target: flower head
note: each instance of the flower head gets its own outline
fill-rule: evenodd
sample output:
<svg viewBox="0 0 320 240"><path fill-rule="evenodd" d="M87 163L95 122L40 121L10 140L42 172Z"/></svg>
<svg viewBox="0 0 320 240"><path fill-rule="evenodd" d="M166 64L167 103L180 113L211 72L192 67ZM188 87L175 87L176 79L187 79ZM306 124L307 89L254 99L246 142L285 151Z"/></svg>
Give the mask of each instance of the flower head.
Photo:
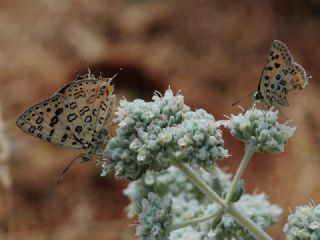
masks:
<svg viewBox="0 0 320 240"><path fill-rule="evenodd" d="M282 210L279 206L270 204L265 193L261 193L256 195L252 195L244 194L236 204L235 202L235 206L239 209L246 215L250 218L260 227L265 230L277 222L282 211ZM241 239L253 240L256 239L252 237L249 232L240 225L230 216L227 214L222 217L221 222L214 231L215 239L234 239L232 238Z"/></svg>
<svg viewBox="0 0 320 240"><path fill-rule="evenodd" d="M169 168L160 172L147 171L146 174L139 179L135 181L130 182L128 186L124 191L124 194L129 198L130 202L129 206L127 207L128 211L128 217L132 217L137 213L141 212L140 203L143 198L147 198L149 192L155 191L160 196L182 197L187 200L197 199L201 203L205 203L209 201L203 193L198 189L194 185L180 170L172 166ZM214 176L200 168L196 168L194 169L211 188L221 196L224 193L231 187L231 175L224 172L217 167L216 172Z"/></svg>
<svg viewBox="0 0 320 240"><path fill-rule="evenodd" d="M237 116L231 115L230 120L224 121L224 125L231 130L231 134L235 137L245 142L250 141L255 141L255 151L268 151L272 153L279 153L284 151L284 146L288 140L293 134L296 129L295 127L290 127L285 124L281 124L277 122L278 116L278 111L264 111L256 109L249 109L245 113L241 113Z"/></svg>
<svg viewBox="0 0 320 240"><path fill-rule="evenodd" d="M180 155L188 161L192 165L197 165L202 167L206 169L209 169L214 166L217 160L222 159L229 156L227 150L223 148L224 142L222 138L222 133L214 119L212 115L208 114L205 110L200 109L193 112L191 111L184 114L184 118L181 124L177 125L173 127L174 135L174 140L178 143L179 147Z"/></svg>
<svg viewBox="0 0 320 240"><path fill-rule="evenodd" d="M189 107L185 105L183 96L179 95L174 96L170 89L165 92L164 96L154 95L152 102L146 102L142 100L137 100L130 102L123 100L120 102L120 106L116 114L119 125L116 136L110 140L103 154L106 160L103 165L104 170L103 175L111 172L115 172L116 177L132 180L140 178L147 170L160 171L169 167L171 163L169 159L178 158L191 164L209 168L214 167L216 161L228 156L227 152L223 147L222 133L212 116L203 110L191 111Z"/></svg>
<svg viewBox="0 0 320 240"><path fill-rule="evenodd" d="M284 227L284 231L287 236L287 239L292 240L313 240L320 239L320 205L315 206L311 205L306 205L297 207L295 212L288 216L288 223Z"/></svg>
<svg viewBox="0 0 320 240"><path fill-rule="evenodd" d="M239 224L229 215L227 214L222 216L221 221L216 224L214 228L212 228L212 221L207 221L191 227L176 230L171 233L170 239L175 240L183 240L187 239L198 240L207 240L211 239L216 240L226 239L227 240L238 239L255 240L248 231ZM235 205L246 215L250 218L260 227L265 230L278 221L280 214L282 210L276 205L270 204L265 195L262 193L257 195L243 195ZM212 203L205 206L195 200L187 201L179 198L177 201L173 200L172 209L175 223L176 222L187 220L193 217L215 213L220 208L216 203ZM189 236L193 236L193 238L187 237Z"/></svg>
<svg viewBox="0 0 320 240"><path fill-rule="evenodd" d="M147 199L141 200L142 212L139 216L139 220L140 224L138 226L136 230L136 236L138 236L143 240L163 240L168 239L168 231L172 224L172 208L171 204L172 204L170 199L165 197L161 198L154 193L150 192Z"/></svg>

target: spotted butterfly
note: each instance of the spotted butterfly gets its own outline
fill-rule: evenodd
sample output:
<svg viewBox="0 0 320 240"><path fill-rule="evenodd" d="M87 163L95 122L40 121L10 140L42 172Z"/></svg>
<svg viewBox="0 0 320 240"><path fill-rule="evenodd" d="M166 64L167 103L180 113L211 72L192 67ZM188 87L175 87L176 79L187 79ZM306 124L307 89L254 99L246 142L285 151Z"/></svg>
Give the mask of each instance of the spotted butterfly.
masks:
<svg viewBox="0 0 320 240"><path fill-rule="evenodd" d="M264 67L260 81L257 89L254 95L254 100L276 107L289 106L289 104L287 96L288 94L297 90L302 90L308 83L308 77L303 67L294 61L289 51L287 46L279 40L274 40L269 50L267 61Z"/></svg>
<svg viewBox="0 0 320 240"><path fill-rule="evenodd" d="M48 142L52 142L80 153L83 159L87 161L100 154L103 146L105 145L108 137L108 128L112 119L115 106L115 95L113 95L114 88L112 84L113 78L105 78L101 76L97 78L89 71L87 75L77 77L77 79L65 85L56 92L53 96L30 107L17 119L16 125L27 133Z"/></svg>

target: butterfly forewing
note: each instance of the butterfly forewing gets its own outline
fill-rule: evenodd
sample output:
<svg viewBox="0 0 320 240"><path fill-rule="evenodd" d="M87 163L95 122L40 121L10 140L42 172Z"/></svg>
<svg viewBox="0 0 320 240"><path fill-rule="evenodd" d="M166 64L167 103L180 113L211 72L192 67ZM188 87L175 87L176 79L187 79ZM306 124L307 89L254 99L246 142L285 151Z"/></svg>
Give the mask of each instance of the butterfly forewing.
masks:
<svg viewBox="0 0 320 240"><path fill-rule="evenodd" d="M307 83L308 79L304 70L300 65L294 62L292 57L286 45L280 41L274 40L270 48L268 55L267 62L264 67L263 71L255 98L255 99L265 103L265 104L279 107L284 106L288 106L289 104L287 97L288 93L292 92L298 89L303 89Z"/></svg>
<svg viewBox="0 0 320 240"><path fill-rule="evenodd" d="M59 89L54 96L29 108L21 115L17 121L18 126L27 133L46 141L58 144L74 150L82 154L86 159L90 159L103 146L108 136L108 125L112 118L113 114L115 99L113 92L113 86L110 79L106 78L102 78L97 79L90 73L75 80Z"/></svg>
<svg viewBox="0 0 320 240"><path fill-rule="evenodd" d="M64 105L65 97L60 94L55 94L54 96L48 99L30 107L19 117L17 121L17 125L24 131L29 134L39 138L46 141L65 146L65 147L70 148L79 152L84 152L81 144L73 139L71 134L68 134L70 130L66 124L64 112Z"/></svg>

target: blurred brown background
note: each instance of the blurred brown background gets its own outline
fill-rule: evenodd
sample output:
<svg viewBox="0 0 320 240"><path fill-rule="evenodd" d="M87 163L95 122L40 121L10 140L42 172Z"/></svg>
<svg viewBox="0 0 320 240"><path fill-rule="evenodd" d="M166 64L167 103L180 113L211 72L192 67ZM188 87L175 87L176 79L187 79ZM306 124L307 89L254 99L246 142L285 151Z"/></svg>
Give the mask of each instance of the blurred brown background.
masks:
<svg viewBox="0 0 320 240"><path fill-rule="evenodd" d="M125 0L121 1L49 0L0 0L0 7L0 98L5 126L4 132L12 152L7 163L0 163L3 170L0 204L0 239L7 239L8 228L12 228L16 239L106 239L111 240L132 239L133 228L124 211L127 201L121 193L127 182L115 181L112 176L100 178L100 170L94 162L82 164L76 163L68 173L60 186L54 185L61 171L76 154L26 135L15 126L15 120L26 107L52 95L60 86L72 80L76 71L86 73L87 63L94 73L103 72L104 76L111 76L123 68L115 82L117 97L150 99L154 90L164 91L170 85L175 92L181 89L187 104L194 108L204 108L218 119L224 118L223 114L239 113L239 109L231 106L234 101L256 89L269 46L273 39L279 39L287 44L296 61L302 64L312 79L306 89L291 96L291 107L282 110L283 114L293 120L290 125L298 127L296 133L286 147L285 153L280 155L256 154L245 175L247 192L264 191L269 194L271 202L281 205L285 209L280 223L269 231L275 239L284 239L282 229L290 207L307 203L312 199L316 204L320 202L319 182L320 178L320 117L319 113L320 5L317 0L297 1L219 1L205 0L193 1ZM221 162L219 166L228 166L229 171L235 172L243 152L243 144L230 137L224 130L226 145L233 156ZM244 107L250 106L250 98L240 103ZM10 211L10 188L14 204Z"/></svg>

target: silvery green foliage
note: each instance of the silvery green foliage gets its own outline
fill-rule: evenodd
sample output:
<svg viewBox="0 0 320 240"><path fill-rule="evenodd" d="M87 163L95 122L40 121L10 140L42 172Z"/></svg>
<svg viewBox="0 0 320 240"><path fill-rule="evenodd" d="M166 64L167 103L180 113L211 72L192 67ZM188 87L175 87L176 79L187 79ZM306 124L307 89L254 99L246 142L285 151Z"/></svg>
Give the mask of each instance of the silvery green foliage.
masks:
<svg viewBox="0 0 320 240"><path fill-rule="evenodd" d="M209 201L203 193L191 183L191 181L179 170L172 166L165 171L157 172L147 171L147 173L138 180L130 182L126 189L125 188L124 193L129 198L130 202L128 208L128 216L132 217L141 211L140 203L142 199L147 197L148 192L156 192L160 196L166 196L164 195L175 197L183 196L184 199L188 200L197 199L201 203L205 204ZM217 167L213 175L200 168L193 168L205 182L216 192L221 196L223 193L227 192L231 185L231 175L226 173Z"/></svg>
<svg viewBox="0 0 320 240"><path fill-rule="evenodd" d="M204 205L195 199L191 200L185 200L182 196L172 199L173 203L172 202L173 224L186 221L196 217L199 217L213 213L219 209L217 204L209 204ZM170 240L183 240L181 239L188 240L209 240L208 236L212 237L211 221L207 221L196 225L185 228L179 229L171 232L170 236Z"/></svg>
<svg viewBox="0 0 320 240"><path fill-rule="evenodd" d="M297 207L295 212L288 216L288 223L285 225L284 230L288 240L320 240L320 205L312 206L314 205L305 205Z"/></svg>
<svg viewBox="0 0 320 240"><path fill-rule="evenodd" d="M172 220L174 224L213 213L219 209L219 206L207 199L205 195L198 191L184 175L177 168L172 167L159 173L149 172L140 179L130 183L125 191L130 200L128 216L132 216L142 210L140 205L141 199L146 198L148 192L152 191L156 192L160 196L166 196L172 198ZM170 236L170 240L207 240L211 239L218 240L226 238L226 240L234 238L239 239L253 239L246 230L239 225L230 215L224 215L221 221L214 230L211 230L212 221L208 221L194 226L181 229L172 232ZM261 194L253 195L244 194L235 205L262 228L266 229L270 226L278 221L281 210L277 205L270 205L265 194ZM216 174L212 175L203 170L195 169L202 179L213 189L221 194L228 191L231 184L230 175L225 173L216 167Z"/></svg>
<svg viewBox="0 0 320 240"><path fill-rule="evenodd" d="M172 209L171 202L170 198L166 197L161 198L154 193L150 192L147 199L145 197L141 202L142 212L139 216L139 224L136 229L136 236L143 240L163 240L168 239L168 231L172 224Z"/></svg>
<svg viewBox="0 0 320 240"><path fill-rule="evenodd" d="M217 160L222 159L229 156L227 150L223 148L224 142L222 138L222 133L218 125L215 121L212 115L208 114L205 110L200 109L193 112L191 111L184 114L184 119L180 125L173 126L174 137L173 139L178 143L179 147L180 155L188 161L190 165L195 165L200 166L208 170L213 168Z"/></svg>
<svg viewBox="0 0 320 240"><path fill-rule="evenodd" d="M272 204L268 201L265 193L261 193L256 195L252 195L244 194L236 204L234 205L252 220L260 227L264 230L268 229L272 225L278 222L282 210L279 206ZM234 238L238 239L255 240L255 238L250 235L248 231L241 226L230 216L227 214L223 215L221 223L217 227L214 232L215 239L221 239L230 240Z"/></svg>
<svg viewBox="0 0 320 240"><path fill-rule="evenodd" d="M198 230L194 227L188 226L188 227L171 232L170 239L171 240L206 240L206 233L203 233L200 228Z"/></svg>
<svg viewBox="0 0 320 240"><path fill-rule="evenodd" d="M288 140L293 134L296 129L295 127L290 127L285 124L281 124L277 122L278 116L278 111L267 111L256 109L248 109L244 114L242 113L236 116L235 115L231 115L230 119L226 121L223 121L223 124L231 130L231 134L235 137L245 142L250 141L255 141L255 151L268 151L272 153L280 153L284 151L284 146Z"/></svg>
<svg viewBox="0 0 320 240"><path fill-rule="evenodd" d="M174 156L191 164L209 168L215 166L216 160L229 156L227 152L223 147L223 141L221 131L212 116L203 110L191 111L189 107L185 105L183 96L179 95L174 96L170 89L166 91L164 96L154 95L151 102L146 102L142 100L134 100L132 103L125 100L120 101L120 106L116 113L116 120L120 124L115 137L110 140L103 154L106 160L103 165L104 170L103 175L114 171L116 177L131 180L135 180L141 177L147 170L160 171L170 167L170 161L168 160Z"/></svg>
<svg viewBox="0 0 320 240"><path fill-rule="evenodd" d="M207 221L192 227L180 229L172 232L170 236L170 240L230 240L237 239L254 240L254 238L230 216L226 214L222 218L220 223L213 229L211 228L212 224L212 221ZM244 194L235 205L246 215L254 221L260 227L265 230L269 227L277 222L282 210L276 205L270 204L264 193L253 195ZM216 212L220 207L214 203L206 206L200 205L201 207L194 201L184 202L180 199L176 205L174 199L172 204L174 218L174 222L180 222L178 221L188 220L188 217L204 215ZM193 209L195 213L192 213Z"/></svg>

